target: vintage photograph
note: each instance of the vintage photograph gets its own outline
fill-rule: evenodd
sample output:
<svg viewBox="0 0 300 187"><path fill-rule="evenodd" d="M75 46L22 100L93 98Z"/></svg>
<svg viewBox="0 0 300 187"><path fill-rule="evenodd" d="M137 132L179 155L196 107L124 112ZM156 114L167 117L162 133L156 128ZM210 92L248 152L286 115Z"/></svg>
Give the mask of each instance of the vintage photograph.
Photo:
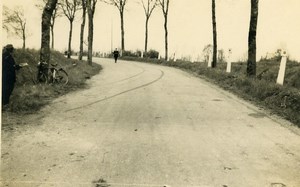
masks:
<svg viewBox="0 0 300 187"><path fill-rule="evenodd" d="M300 187L300 0L0 0L1 18L0 42L2 46L1 139L1 165L0 186L7 187Z"/></svg>

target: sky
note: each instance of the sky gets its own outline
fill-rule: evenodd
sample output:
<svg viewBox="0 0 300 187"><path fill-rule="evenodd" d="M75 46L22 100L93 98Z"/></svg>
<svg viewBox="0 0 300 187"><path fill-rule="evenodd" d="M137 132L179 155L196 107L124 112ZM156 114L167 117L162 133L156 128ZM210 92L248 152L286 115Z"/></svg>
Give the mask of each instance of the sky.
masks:
<svg viewBox="0 0 300 187"><path fill-rule="evenodd" d="M257 35L257 58L276 51L278 49L286 50L291 59L300 61L300 0L260 0L259 5L259 9ZM190 56L195 57L202 54L203 47L212 43L211 0L170 0L169 14L168 18L169 42L169 55L176 53L176 56ZM216 0L216 12L218 40L218 49L223 49L226 53L231 48L233 60L243 60L247 59L247 52L248 34L250 18L250 0ZM118 10L116 7L103 3L98 0L94 21L94 51L108 52L113 48L120 48L121 39L120 28L120 18ZM129 0L125 8L125 46L126 50L143 50L144 46L145 24L145 16L139 0ZM26 45L30 48L39 48L41 44L40 38L41 26L41 12L33 5L42 0L2 0L3 5L10 7L21 6L25 9L25 16L27 20L28 31L31 36L27 38ZM149 22L149 30L148 49L154 49L159 51L164 57L164 20L162 11L159 7L154 10ZM69 23L66 17L57 18L55 29L55 49L62 51L66 50L68 45ZM79 47L79 38L81 19L81 12L80 10L74 23L72 46L73 50L78 51ZM22 40L9 35L2 29L1 40L3 44L11 43L18 47L22 47Z"/></svg>

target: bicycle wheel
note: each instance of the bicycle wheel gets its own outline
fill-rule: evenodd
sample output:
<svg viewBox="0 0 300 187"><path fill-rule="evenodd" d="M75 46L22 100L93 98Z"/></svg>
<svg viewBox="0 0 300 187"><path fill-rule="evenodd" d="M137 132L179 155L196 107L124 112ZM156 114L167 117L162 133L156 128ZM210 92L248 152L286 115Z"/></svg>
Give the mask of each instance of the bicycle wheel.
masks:
<svg viewBox="0 0 300 187"><path fill-rule="evenodd" d="M37 82L42 83L46 83L47 84L48 83L48 79L46 75L44 73L40 74L40 76L38 78Z"/></svg>
<svg viewBox="0 0 300 187"><path fill-rule="evenodd" d="M55 76L55 80L57 83L66 85L68 82L68 74L62 69L58 69L60 70L56 70Z"/></svg>

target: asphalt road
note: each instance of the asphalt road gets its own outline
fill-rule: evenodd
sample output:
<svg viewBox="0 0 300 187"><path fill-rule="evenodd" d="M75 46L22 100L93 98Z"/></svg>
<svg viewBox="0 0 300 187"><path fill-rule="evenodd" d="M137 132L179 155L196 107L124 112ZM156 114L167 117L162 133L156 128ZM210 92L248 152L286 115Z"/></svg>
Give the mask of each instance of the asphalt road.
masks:
<svg viewBox="0 0 300 187"><path fill-rule="evenodd" d="M177 69L150 64L121 61L115 64L113 60L103 59L94 59L104 67L102 72L88 81L89 88L60 97L36 115L25 118L19 128L9 133L2 133L2 146L1 185L26 187L45 186L70 187L77 186L102 187L106 186L117 187L125 186L182 187L191 186L234 187L300 187L300 130L292 127L286 122L276 117L267 115L264 111L209 83Z"/></svg>

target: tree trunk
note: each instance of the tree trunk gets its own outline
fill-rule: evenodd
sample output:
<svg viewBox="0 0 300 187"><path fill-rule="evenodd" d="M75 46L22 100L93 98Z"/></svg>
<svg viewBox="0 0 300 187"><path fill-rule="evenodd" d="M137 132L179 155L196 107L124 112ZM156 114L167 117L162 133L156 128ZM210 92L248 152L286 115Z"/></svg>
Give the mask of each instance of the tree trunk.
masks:
<svg viewBox="0 0 300 187"><path fill-rule="evenodd" d="M91 65L92 65L93 46L93 22L94 18L95 8L97 1L98 0L87 0L87 4L88 18L88 50L88 64Z"/></svg>
<svg viewBox="0 0 300 187"><path fill-rule="evenodd" d="M164 25L165 33L165 60L168 60L168 31L167 24L168 18L166 14L165 16L165 21Z"/></svg>
<svg viewBox="0 0 300 187"><path fill-rule="evenodd" d="M148 38L148 27L149 17L146 17L145 32L145 50L144 48L145 54L147 52Z"/></svg>
<svg viewBox="0 0 300 187"><path fill-rule="evenodd" d="M54 12L52 13L51 20L51 26L50 24L51 32L51 49L54 49L54 29L55 21L57 13L57 9L54 9Z"/></svg>
<svg viewBox="0 0 300 187"><path fill-rule="evenodd" d="M94 27L93 20L93 16L89 14L89 32L88 41L89 39L88 46L88 64L91 65L92 65L93 51L93 45L94 31L93 33Z"/></svg>
<svg viewBox="0 0 300 187"><path fill-rule="evenodd" d="M212 64L212 68L216 67L217 63L217 32L216 23L215 8L215 0L212 0L212 17L213 33L213 55Z"/></svg>
<svg viewBox="0 0 300 187"><path fill-rule="evenodd" d="M68 55L67 55L69 59L71 55L71 48L72 36L73 24L73 20L68 21L70 22L70 28L69 35L68 50Z"/></svg>
<svg viewBox="0 0 300 187"><path fill-rule="evenodd" d="M50 61L50 33L51 17L54 9L56 8L57 0L48 0L43 11L42 17L41 30L41 43L40 58L40 62L45 62L47 63L47 67L45 68L44 68L41 66L38 67L40 68L39 70L43 71L47 71L48 66L48 65ZM38 77L40 77L40 71L38 71Z"/></svg>
<svg viewBox="0 0 300 187"><path fill-rule="evenodd" d="M252 77L256 76L256 37L257 29L258 11L258 6L259 0L251 0L251 15L249 31L248 40L248 53L247 72L247 76Z"/></svg>
<svg viewBox="0 0 300 187"><path fill-rule="evenodd" d="M125 42L124 39L125 41L124 37L125 33L124 30L124 18L123 11L120 11L121 25L121 44L122 54L125 50Z"/></svg>
<svg viewBox="0 0 300 187"><path fill-rule="evenodd" d="M23 44L22 49L25 50L26 46L26 38L25 27L23 31L23 37L22 35L23 40Z"/></svg>
<svg viewBox="0 0 300 187"><path fill-rule="evenodd" d="M54 49L54 27L55 26L51 25L51 49Z"/></svg>
<svg viewBox="0 0 300 187"><path fill-rule="evenodd" d="M84 35L84 31L86 19L86 11L85 0L82 1L83 5L83 8L82 21L80 35L80 46L79 55L78 59L81 60L82 60L83 54L83 45Z"/></svg>

